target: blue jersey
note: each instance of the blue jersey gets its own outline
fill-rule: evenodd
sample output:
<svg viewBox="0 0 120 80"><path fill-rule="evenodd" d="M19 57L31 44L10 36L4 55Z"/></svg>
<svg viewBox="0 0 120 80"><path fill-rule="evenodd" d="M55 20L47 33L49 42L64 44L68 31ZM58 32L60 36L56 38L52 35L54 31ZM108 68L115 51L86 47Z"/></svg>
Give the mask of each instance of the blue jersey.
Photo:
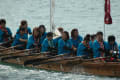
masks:
<svg viewBox="0 0 120 80"><path fill-rule="evenodd" d="M12 44L12 46L20 45L24 45L25 43L20 41L20 39L24 39L27 40L28 38L27 34L22 35L18 34L16 34L16 36ZM25 47L20 47L21 49Z"/></svg>
<svg viewBox="0 0 120 80"><path fill-rule="evenodd" d="M33 36L34 35L31 35L28 40L27 44L26 49L29 49L34 48L34 45L38 45L36 46L41 45L41 44L40 40L38 44L36 44Z"/></svg>
<svg viewBox="0 0 120 80"><path fill-rule="evenodd" d="M91 49L93 49L93 42L91 40L89 43Z"/></svg>
<svg viewBox="0 0 120 80"><path fill-rule="evenodd" d="M40 44L42 44L47 35L46 31L41 37L40 40Z"/></svg>
<svg viewBox="0 0 120 80"><path fill-rule="evenodd" d="M83 45L85 44L81 43L80 43L77 50L77 56L84 56L82 55L88 56L89 54L89 53L85 51L87 47Z"/></svg>
<svg viewBox="0 0 120 80"><path fill-rule="evenodd" d="M119 46L119 60L120 58L120 44Z"/></svg>
<svg viewBox="0 0 120 80"><path fill-rule="evenodd" d="M112 45L108 44L110 43L108 41L106 44L106 49L109 50L116 50L117 49L118 51L118 44L116 42Z"/></svg>
<svg viewBox="0 0 120 80"><path fill-rule="evenodd" d="M54 39L56 49L57 47L58 49L58 41L62 38L60 37Z"/></svg>
<svg viewBox="0 0 120 80"><path fill-rule="evenodd" d="M70 39L74 47L78 48L79 43L81 43L83 39L81 36L78 36L76 40L75 40L72 38Z"/></svg>
<svg viewBox="0 0 120 80"><path fill-rule="evenodd" d="M0 43L5 42L4 36L5 32L3 32L0 28ZM12 36L12 34L11 30L7 27L6 28L8 32L8 35Z"/></svg>
<svg viewBox="0 0 120 80"><path fill-rule="evenodd" d="M93 43L93 56L94 58L101 57L101 52L98 50L101 48L99 43L96 39ZM103 42L104 46L105 49L106 47L106 42Z"/></svg>
<svg viewBox="0 0 120 80"><path fill-rule="evenodd" d="M60 54L71 53L72 51L64 48L65 46L71 49L72 48L72 44L70 40L65 41L62 39L61 38L58 42L58 56Z"/></svg>
<svg viewBox="0 0 120 80"><path fill-rule="evenodd" d="M47 52L49 47L54 48L55 47L55 43L53 39L49 41L48 40L47 38L43 41L42 46L41 52Z"/></svg>

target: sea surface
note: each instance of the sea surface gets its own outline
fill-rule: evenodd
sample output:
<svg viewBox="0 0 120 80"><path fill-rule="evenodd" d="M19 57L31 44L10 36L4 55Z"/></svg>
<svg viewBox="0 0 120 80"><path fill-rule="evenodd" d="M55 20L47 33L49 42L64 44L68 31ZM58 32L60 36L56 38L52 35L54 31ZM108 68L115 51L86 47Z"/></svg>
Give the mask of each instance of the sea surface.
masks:
<svg viewBox="0 0 120 80"><path fill-rule="evenodd" d="M54 20L56 27L64 27L64 29L70 32L73 28L78 28L79 30L79 34L83 36L83 37L87 34L94 34L98 31L104 31L104 0L55 0L55 7ZM5 18L7 21L7 26L12 30L13 34L15 34L18 27L19 27L21 19L22 20L26 20L28 21L28 25L33 29L35 27L40 26L38 25L43 24L47 27L47 31L49 31L50 27L50 0L0 0L0 18ZM87 75L73 74L68 73L54 72L43 70L30 69L18 67L4 64L0 64L0 80L119 80L120 78L113 77L115 78L109 77L103 77L91 75ZM107 40L108 35L115 35L118 43L120 43L120 0L111 0L111 15L113 20L113 24L111 25L105 25L105 40Z"/></svg>

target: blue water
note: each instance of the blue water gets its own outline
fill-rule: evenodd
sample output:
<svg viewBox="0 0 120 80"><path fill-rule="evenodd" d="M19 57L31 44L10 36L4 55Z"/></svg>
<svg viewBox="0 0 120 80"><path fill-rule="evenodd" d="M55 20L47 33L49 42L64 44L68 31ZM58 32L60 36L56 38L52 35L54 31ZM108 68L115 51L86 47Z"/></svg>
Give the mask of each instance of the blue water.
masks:
<svg viewBox="0 0 120 80"><path fill-rule="evenodd" d="M91 34L95 33L100 30L103 31L104 23L104 0L54 0L56 1L55 6L55 11L54 18L56 27L60 27L58 26L64 27L64 29L70 32L73 28L77 28L79 29L79 33L83 36L88 33L92 33ZM30 27L33 28L40 25L40 24L44 24L47 28L47 31L49 31L50 27L49 28L50 22L49 9L50 4L49 0L0 0L0 18L5 18L7 21L7 26L11 28L14 35L16 31L20 24L20 21L24 19L27 20ZM24 68L20 68L1 64L0 67L0 80L119 80L119 78L102 77L94 76L95 75L90 76L77 74L63 73L53 72L42 70L37 70ZM111 15L113 19L113 24L111 25L105 25L106 27L106 40L108 35L114 34L117 38L118 43L120 43L120 27L119 29L120 21L120 4L120 0L111 0Z"/></svg>

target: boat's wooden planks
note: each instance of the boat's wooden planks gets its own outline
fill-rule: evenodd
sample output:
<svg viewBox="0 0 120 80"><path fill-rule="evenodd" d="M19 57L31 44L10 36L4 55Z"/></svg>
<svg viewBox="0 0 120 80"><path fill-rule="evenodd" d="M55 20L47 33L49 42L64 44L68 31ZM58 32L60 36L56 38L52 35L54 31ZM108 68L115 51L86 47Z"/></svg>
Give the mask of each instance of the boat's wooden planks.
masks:
<svg viewBox="0 0 120 80"><path fill-rule="evenodd" d="M92 74L96 75L107 76L116 76L120 77L120 63L114 62L106 62L108 63L100 62L97 63L89 61L87 63L85 60L85 62L78 58L79 59L69 60L61 60L56 62L45 64L41 64L36 66L30 65L27 66L32 67L42 69L52 70L65 72L69 72L82 73Z"/></svg>
<svg viewBox="0 0 120 80"><path fill-rule="evenodd" d="M12 59L14 58L4 60L3 62L12 63L22 65L24 65L24 62L30 60L42 58L46 57L43 55L38 54L40 55L36 55L32 56L34 55L30 56L23 56L16 58Z"/></svg>
<svg viewBox="0 0 120 80"><path fill-rule="evenodd" d="M31 67L32 67L40 69L52 70L66 72L67 72L84 73L96 75L107 76L113 76L120 77L120 63L118 62L105 62L100 59L88 59L86 60L82 59L79 57L65 58L67 57L61 56L51 57L51 58L45 55L39 54L29 55L28 57L25 52L13 51L15 53L11 54L12 53L8 49L8 52L6 49L6 52L4 51L3 50L4 54L10 54L8 55L0 56L0 58L2 58L12 56L22 56L17 58L12 58L4 60L4 62L17 64L22 65L26 64L25 63L25 62L29 62L33 60L33 62L32 62L27 65L24 66ZM27 55L29 53L28 51Z"/></svg>

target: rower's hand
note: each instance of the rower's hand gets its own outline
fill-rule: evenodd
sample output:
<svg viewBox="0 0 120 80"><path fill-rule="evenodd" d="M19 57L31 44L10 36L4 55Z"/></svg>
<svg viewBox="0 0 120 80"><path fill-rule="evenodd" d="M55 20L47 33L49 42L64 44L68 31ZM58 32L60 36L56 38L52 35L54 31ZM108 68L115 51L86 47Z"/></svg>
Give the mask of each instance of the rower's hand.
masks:
<svg viewBox="0 0 120 80"><path fill-rule="evenodd" d="M111 54L115 51L112 50L110 50L110 54Z"/></svg>
<svg viewBox="0 0 120 80"><path fill-rule="evenodd" d="M77 51L77 47L76 49L74 46L73 51Z"/></svg>
<svg viewBox="0 0 120 80"><path fill-rule="evenodd" d="M105 52L105 50L101 48L99 48L100 53L101 52Z"/></svg>

